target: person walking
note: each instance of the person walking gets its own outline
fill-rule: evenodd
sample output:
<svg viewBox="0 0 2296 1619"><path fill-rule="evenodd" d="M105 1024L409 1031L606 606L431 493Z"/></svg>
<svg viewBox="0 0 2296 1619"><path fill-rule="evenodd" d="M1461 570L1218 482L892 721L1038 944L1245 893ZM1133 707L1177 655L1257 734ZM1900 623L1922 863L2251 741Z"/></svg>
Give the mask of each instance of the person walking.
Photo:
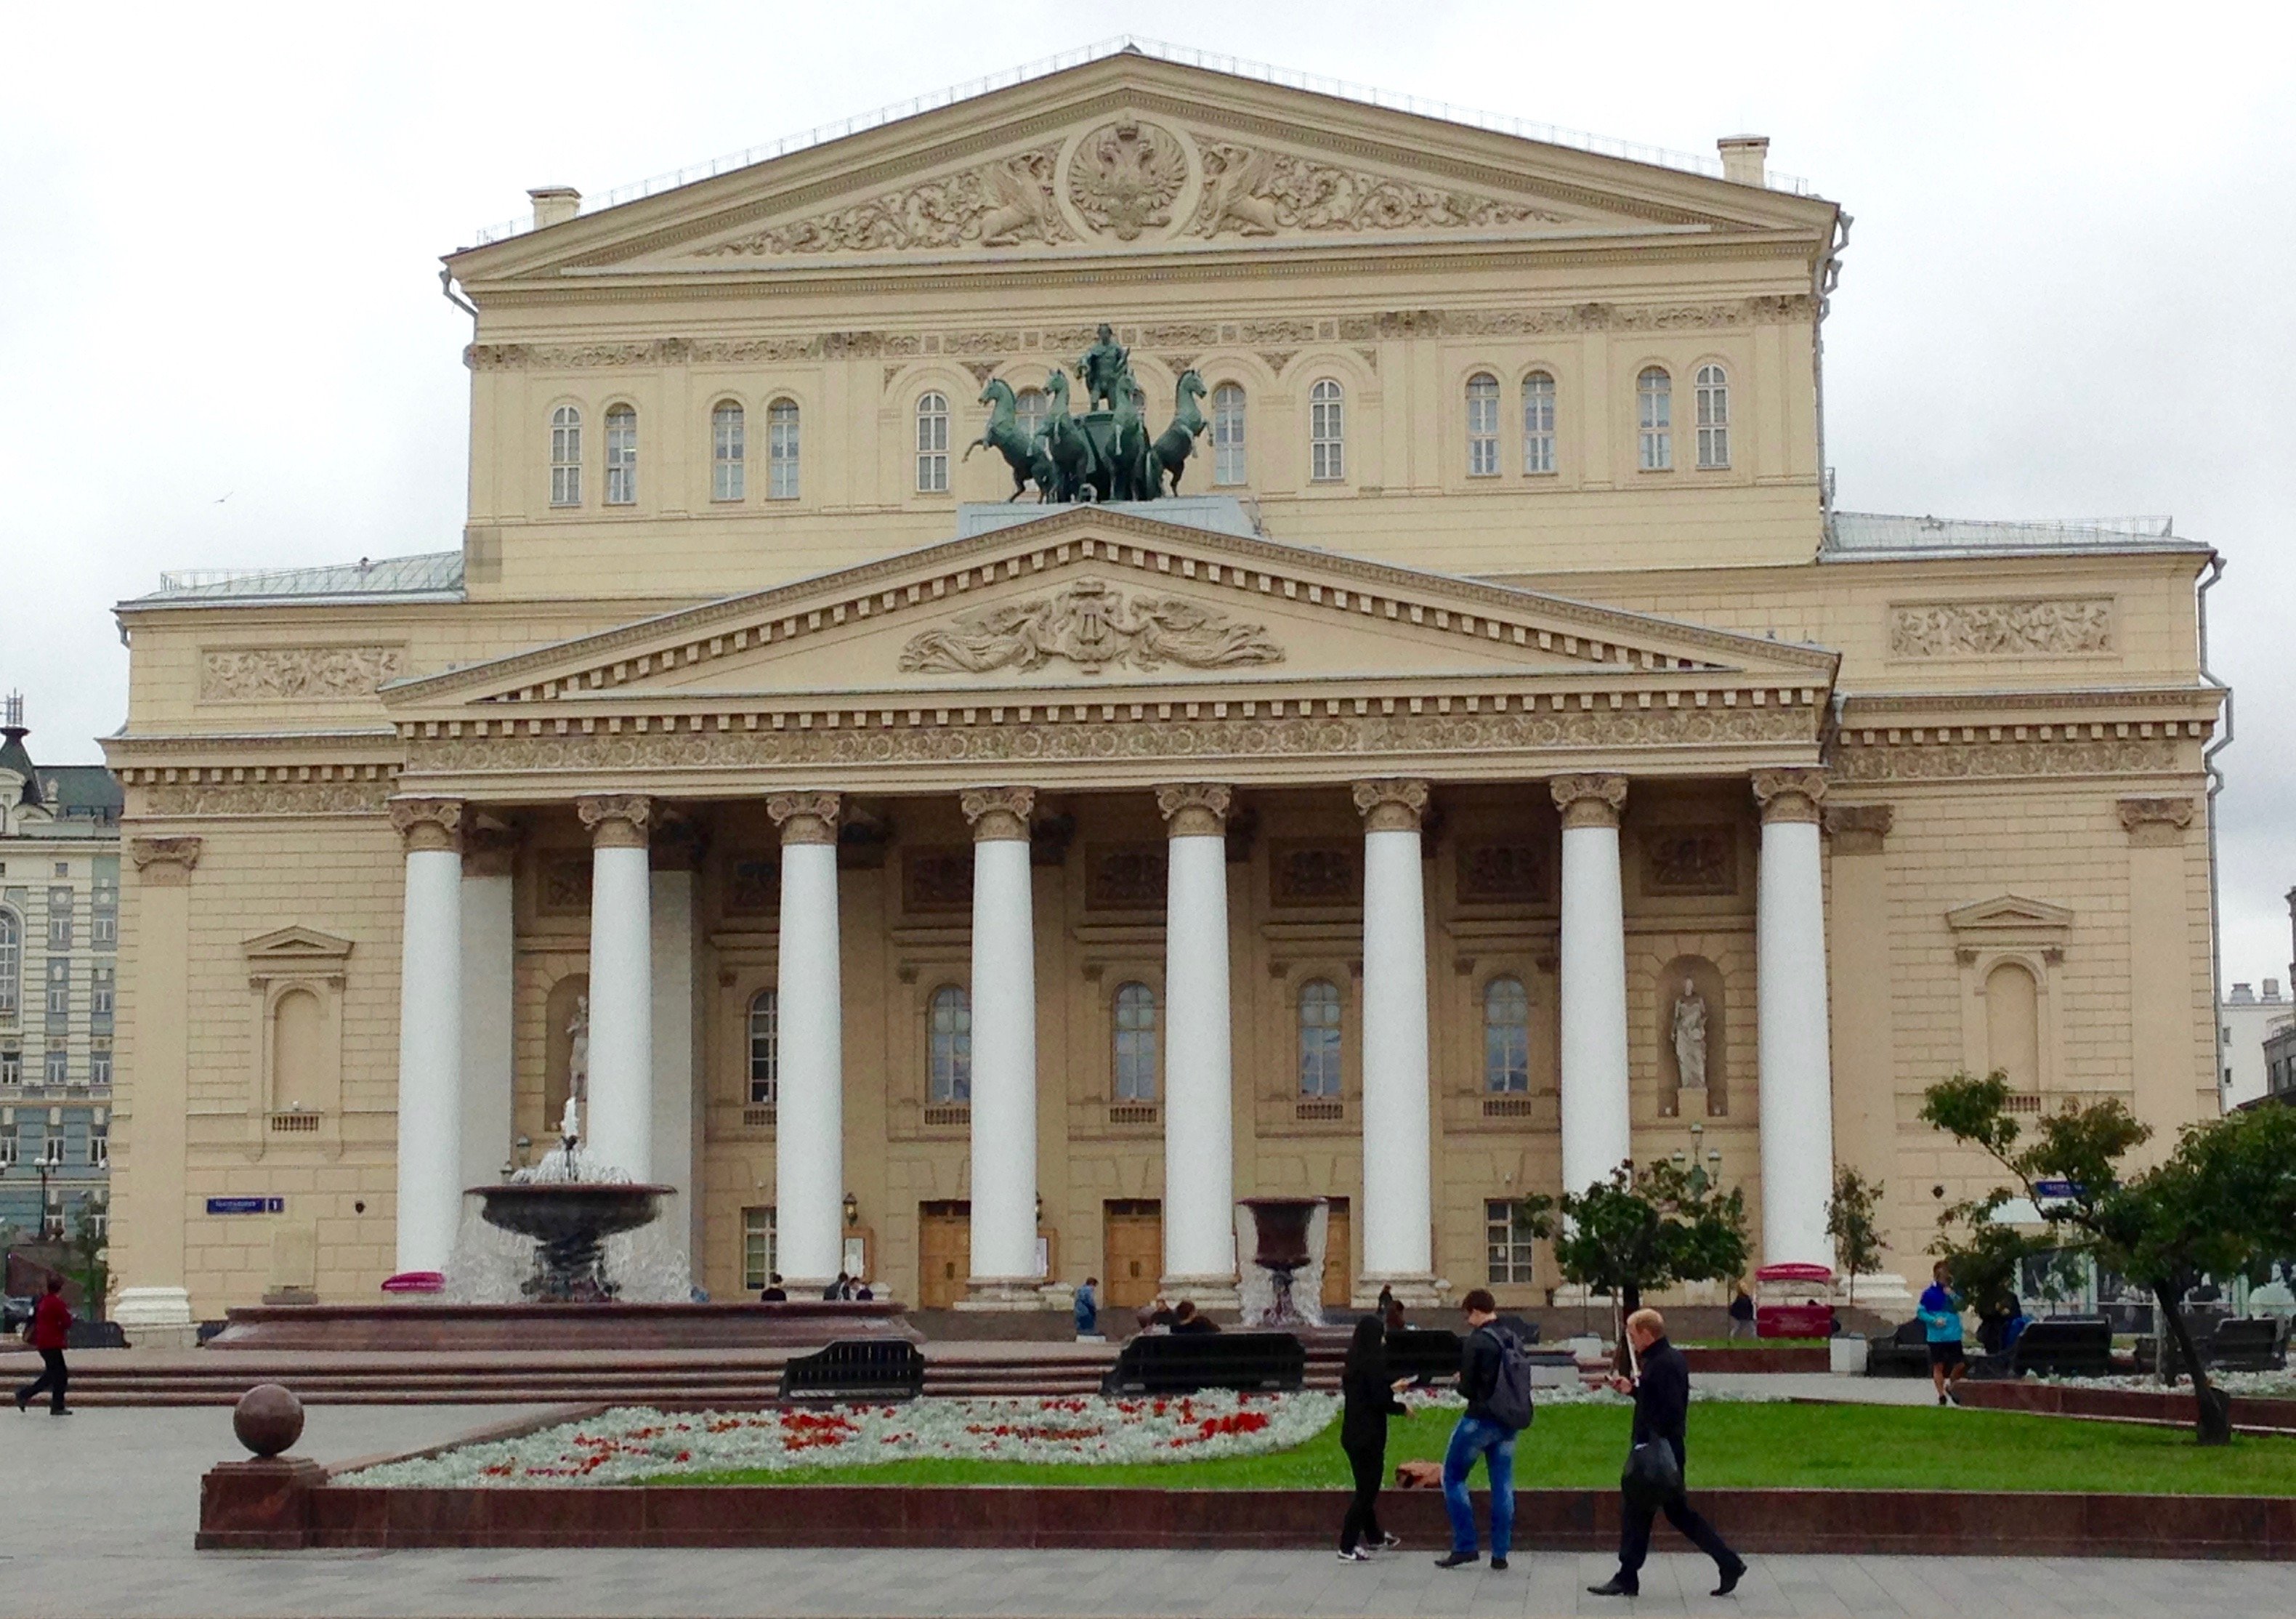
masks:
<svg viewBox="0 0 2296 1619"><path fill-rule="evenodd" d="M1399 1546L1400 1539L1382 1533L1376 1519L1376 1501L1383 1480L1388 1418L1410 1413L1397 1396L1410 1384L1409 1377L1390 1379L1382 1326L1377 1318L1366 1315L1357 1322L1342 1368L1343 1410L1340 1442L1351 1468L1355 1492L1341 1525L1338 1555L1341 1561L1369 1562L1371 1550Z"/></svg>
<svg viewBox="0 0 2296 1619"><path fill-rule="evenodd" d="M1097 1317L1096 1277L1088 1277L1083 1285L1077 1289L1072 1303L1072 1315L1077 1339L1098 1341Z"/></svg>
<svg viewBox="0 0 2296 1619"><path fill-rule="evenodd" d="M37 1303L26 1336L29 1345L40 1354L44 1368L39 1378L15 1392L15 1402L20 1414L44 1390L49 1393L51 1416L72 1414L65 1403L70 1370L63 1357L74 1317L62 1297L62 1278L52 1275L47 1281L45 1295Z"/></svg>
<svg viewBox="0 0 2296 1619"><path fill-rule="evenodd" d="M1746 1291L1742 1278L1734 1287L1734 1295L1727 1308L1728 1323L1725 1340L1735 1340L1742 1337L1751 1339L1756 1336L1756 1315L1754 1303Z"/></svg>
<svg viewBox="0 0 2296 1619"><path fill-rule="evenodd" d="M1613 1377L1611 1386L1635 1398L1632 1446L1661 1444L1670 1449L1672 1488L1660 1495L1634 1487L1637 1472L1631 1454L1628 1476L1622 1480L1622 1519L1619 1572L1606 1583L1587 1587L1592 1595L1632 1597L1638 1593L1639 1572L1646 1557L1653 1520L1658 1512L1716 1562L1721 1576L1713 1596L1731 1595L1746 1571L1746 1564L1688 1503L1682 1483L1689 1388L1687 1360L1666 1338L1664 1319L1657 1310L1643 1309L1631 1315L1625 1325L1639 1366L1636 1378Z"/></svg>
<svg viewBox="0 0 2296 1619"><path fill-rule="evenodd" d="M1957 1383L1967 1374L1961 1315L1964 1299L1950 1287L1948 1267L1941 1261L1933 1267L1933 1281L1920 1297L1916 1314L1925 1328L1932 1381L1939 1406L1958 1402Z"/></svg>
<svg viewBox="0 0 2296 1619"><path fill-rule="evenodd" d="M1491 1495L1490 1521L1491 1568L1496 1572L1507 1569L1513 1514L1513 1471L1516 1436L1530 1422L1529 1363L1519 1346L1496 1327L1496 1301L1487 1289L1475 1288L1461 1301L1469 1329L1457 1386L1468 1403L1449 1440L1442 1472L1445 1500L1452 1531L1453 1549L1436 1566L1448 1570L1478 1562L1477 1533L1466 1483L1477 1457L1483 1459Z"/></svg>

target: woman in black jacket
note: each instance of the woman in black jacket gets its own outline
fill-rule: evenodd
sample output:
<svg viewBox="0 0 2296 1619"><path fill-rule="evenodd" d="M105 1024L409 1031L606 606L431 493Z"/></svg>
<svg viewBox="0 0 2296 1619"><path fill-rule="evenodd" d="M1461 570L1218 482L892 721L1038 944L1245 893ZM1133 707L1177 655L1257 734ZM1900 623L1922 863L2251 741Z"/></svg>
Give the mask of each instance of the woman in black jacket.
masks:
<svg viewBox="0 0 2296 1619"><path fill-rule="evenodd" d="M1411 1379L1389 1377L1382 1323L1374 1316L1357 1321L1343 1368L1342 1386L1344 1401L1341 1441L1352 1471L1356 1492L1343 1521L1338 1555L1342 1561L1369 1561L1369 1548L1387 1548L1400 1544L1399 1539L1383 1534L1375 1519L1375 1502L1383 1479L1388 1418L1409 1413L1396 1396Z"/></svg>

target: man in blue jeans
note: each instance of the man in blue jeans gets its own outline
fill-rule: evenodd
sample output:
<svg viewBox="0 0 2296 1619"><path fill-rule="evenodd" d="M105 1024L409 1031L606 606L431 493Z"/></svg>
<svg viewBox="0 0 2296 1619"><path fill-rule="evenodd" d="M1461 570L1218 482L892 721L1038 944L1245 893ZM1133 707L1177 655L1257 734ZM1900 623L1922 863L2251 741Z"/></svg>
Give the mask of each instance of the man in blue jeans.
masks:
<svg viewBox="0 0 2296 1619"><path fill-rule="evenodd" d="M1506 1570L1513 1513L1513 1468L1517 1429L1496 1418L1488 1403L1498 1378L1504 1349L1496 1327L1496 1303L1488 1289L1471 1290L1462 1301L1468 1327L1458 1387L1468 1403L1450 1438L1443 1467L1443 1491L1452 1530L1452 1551L1436 1562L1439 1568L1455 1568L1480 1562L1476 1528L1466 1482L1478 1455L1484 1459L1491 1496L1490 1525L1491 1566L1496 1572Z"/></svg>

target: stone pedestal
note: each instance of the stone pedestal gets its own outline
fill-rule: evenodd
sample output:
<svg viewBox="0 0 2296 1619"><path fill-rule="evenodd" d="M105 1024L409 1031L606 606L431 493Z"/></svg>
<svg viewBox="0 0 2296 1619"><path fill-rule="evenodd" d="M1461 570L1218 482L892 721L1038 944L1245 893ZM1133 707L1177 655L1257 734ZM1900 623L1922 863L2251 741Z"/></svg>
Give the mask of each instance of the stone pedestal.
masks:
<svg viewBox="0 0 2296 1619"><path fill-rule="evenodd" d="M308 1545L311 1530L311 1492L327 1480L326 1468L301 1457L276 1457L220 1464L209 1471L201 1480L200 1525L194 1541L197 1549L301 1549Z"/></svg>
<svg viewBox="0 0 2296 1619"><path fill-rule="evenodd" d="M109 1318L122 1327L133 1346L184 1351L197 1346L197 1323L193 1319L187 1290L176 1286L133 1286L122 1288L111 1303Z"/></svg>

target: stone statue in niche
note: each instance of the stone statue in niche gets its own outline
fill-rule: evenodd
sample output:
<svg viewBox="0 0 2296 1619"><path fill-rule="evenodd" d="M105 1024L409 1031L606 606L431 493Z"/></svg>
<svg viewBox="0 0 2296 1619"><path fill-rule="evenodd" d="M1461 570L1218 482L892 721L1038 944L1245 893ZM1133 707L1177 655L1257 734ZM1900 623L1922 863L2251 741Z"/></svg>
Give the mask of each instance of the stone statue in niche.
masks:
<svg viewBox="0 0 2296 1619"><path fill-rule="evenodd" d="M578 996L575 1013L568 1026L570 1045L568 1066L570 1102L586 1101L586 1086L589 1040L589 1016L587 995Z"/></svg>
<svg viewBox="0 0 2296 1619"><path fill-rule="evenodd" d="M1684 978L1681 995L1675 1001L1672 1016L1672 1038L1681 1089L1704 1090L1707 1083L1709 1011L1705 999L1698 994L1693 980Z"/></svg>

